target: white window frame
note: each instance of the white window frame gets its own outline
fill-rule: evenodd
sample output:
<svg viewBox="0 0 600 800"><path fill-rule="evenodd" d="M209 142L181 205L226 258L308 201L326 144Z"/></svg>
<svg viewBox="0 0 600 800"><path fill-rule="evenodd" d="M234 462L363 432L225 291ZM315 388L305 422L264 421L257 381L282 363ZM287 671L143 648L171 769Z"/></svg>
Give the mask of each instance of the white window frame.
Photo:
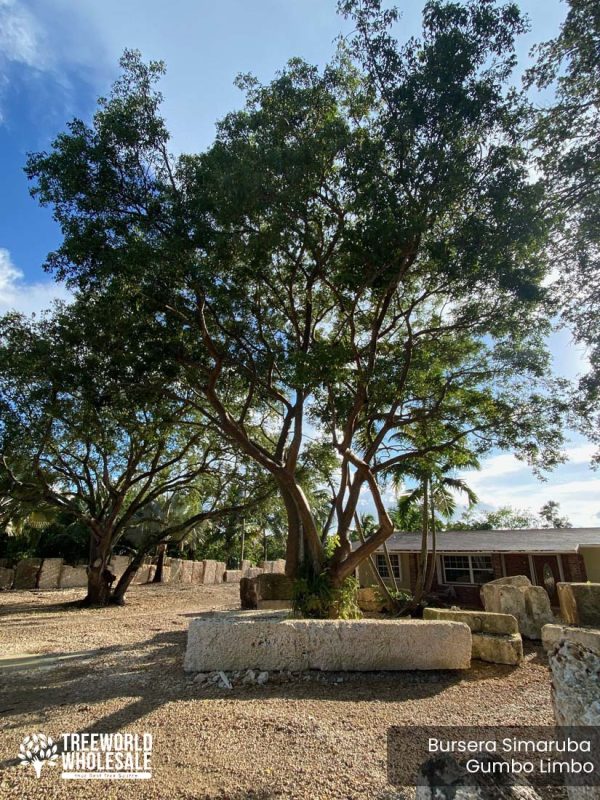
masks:
<svg viewBox="0 0 600 800"><path fill-rule="evenodd" d="M483 585L474 581L474 573L475 569L482 569L473 567L473 557L480 557L482 556L490 559L492 571L493 571L492 553L472 553L456 552L454 553L444 553L440 555L441 566L444 585L461 586L476 586ZM446 556L457 556L469 559L468 560L468 568L470 581L468 582L449 581L446 577L446 567L445 560ZM493 576L490 580L494 580ZM453 569L451 566L449 569Z"/></svg>
<svg viewBox="0 0 600 800"><path fill-rule="evenodd" d="M381 552L375 552L375 565L380 576L385 580L391 580L391 576L382 574L378 561L381 557L383 560L386 571L387 571L387 564L385 561L385 554ZM392 562L392 569L394 566L394 559L397 559L398 575L394 576L397 581L402 579L402 562L400 553L390 553L390 559Z"/></svg>

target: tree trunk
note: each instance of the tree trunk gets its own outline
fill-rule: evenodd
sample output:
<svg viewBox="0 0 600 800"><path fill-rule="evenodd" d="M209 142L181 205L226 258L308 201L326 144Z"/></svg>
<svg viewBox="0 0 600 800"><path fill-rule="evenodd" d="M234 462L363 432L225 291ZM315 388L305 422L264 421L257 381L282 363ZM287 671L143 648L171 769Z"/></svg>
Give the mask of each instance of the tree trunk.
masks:
<svg viewBox="0 0 600 800"><path fill-rule="evenodd" d="M412 608L416 609L422 601L424 595L426 576L428 561L428 533L429 523L428 500L428 480L425 478L423 496L422 529L421 551L419 559L417 576L414 595L413 594Z"/></svg>
<svg viewBox="0 0 600 800"><path fill-rule="evenodd" d="M148 550L144 549L138 551L127 567L117 584L110 601L117 605L124 605L124 596L130 585L137 571L142 564Z"/></svg>
<svg viewBox="0 0 600 800"><path fill-rule="evenodd" d="M297 577L301 559L301 546L302 528L300 521L296 504L291 496L287 491L282 489L282 495L286 510L288 526L288 533L286 547L286 561L285 572L287 576L293 579Z"/></svg>
<svg viewBox="0 0 600 800"><path fill-rule="evenodd" d="M112 539L111 531L106 530L100 531L92 531L90 539L90 556L87 571L88 578L87 595L81 604L85 606L104 606L110 602L112 584L114 580L114 576L108 568L108 562L110 558Z"/></svg>
<svg viewBox="0 0 600 800"><path fill-rule="evenodd" d="M167 544L161 544L158 548L158 552L156 568L155 574L152 583L161 583L163 578L163 570L166 554Z"/></svg>

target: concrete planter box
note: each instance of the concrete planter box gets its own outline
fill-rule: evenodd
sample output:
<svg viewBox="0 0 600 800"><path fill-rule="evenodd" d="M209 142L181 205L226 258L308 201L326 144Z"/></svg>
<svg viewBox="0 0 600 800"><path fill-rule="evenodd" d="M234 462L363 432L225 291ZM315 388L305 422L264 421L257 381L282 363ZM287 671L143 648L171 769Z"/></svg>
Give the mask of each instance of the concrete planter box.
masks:
<svg viewBox="0 0 600 800"><path fill-rule="evenodd" d="M184 666L185 671L240 670L245 669L302 671L312 669L328 671L351 671L469 669L471 656L471 632L466 624L455 622L415 620L324 620L290 619L285 612L230 612L201 617L190 622Z"/></svg>

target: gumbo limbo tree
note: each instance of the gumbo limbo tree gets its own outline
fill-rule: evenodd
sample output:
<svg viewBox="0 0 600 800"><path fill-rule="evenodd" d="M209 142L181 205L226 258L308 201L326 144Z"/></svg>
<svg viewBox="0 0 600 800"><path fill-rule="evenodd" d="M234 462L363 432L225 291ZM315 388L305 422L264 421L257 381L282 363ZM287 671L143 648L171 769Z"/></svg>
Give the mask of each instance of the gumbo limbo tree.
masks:
<svg viewBox="0 0 600 800"><path fill-rule="evenodd" d="M161 341L161 360L180 369L170 391L184 391L198 414L275 481L288 515L287 572L294 577L301 566L338 586L394 531L384 498L385 487L399 466L467 447L477 455L495 445L550 465L558 458L560 410L544 383L548 363L542 340L547 328L544 290L546 222L541 206L543 188L531 180L521 140L529 109L508 83L514 63L514 39L526 28L516 7L481 0L460 4L429 1L424 8L422 37L400 45L390 34L395 13L382 11L377 0L347 1L340 8L355 21L356 34L324 72L295 59L267 86L244 76L247 106L221 120L214 144L203 154L171 157L155 84L163 69L128 51L122 61L123 73L89 125L77 119L54 141L51 151L30 156L27 169L36 197L53 208L65 238L46 266L84 294L107 304L113 315L134 303L138 311L130 341ZM331 462L331 512L320 522L297 476L306 442L314 440ZM352 551L350 535L360 498L371 496L378 522L369 536ZM415 441L416 424L428 433ZM140 345L138 362L148 362Z"/></svg>
<svg viewBox="0 0 600 800"><path fill-rule="evenodd" d="M217 442L207 426L198 426L193 406L185 400L169 400L161 390L162 379L157 372L153 386L147 370L143 390L137 384L137 378L124 353L117 368L104 357L112 341L94 342L92 335L97 326L93 307L75 305L37 323L13 314L0 320L0 390L2 398L0 469L2 484L11 504L31 508L46 508L66 512L86 525L90 534L87 604L121 603L144 555L162 541L181 537L201 523L246 508L226 503L232 485L241 480L252 485L252 474L235 454ZM113 548L125 534L137 525L141 516L156 523L142 540L131 563L114 588L108 564ZM186 513L170 520L152 516L162 503L186 496ZM253 503L265 493L256 482Z"/></svg>

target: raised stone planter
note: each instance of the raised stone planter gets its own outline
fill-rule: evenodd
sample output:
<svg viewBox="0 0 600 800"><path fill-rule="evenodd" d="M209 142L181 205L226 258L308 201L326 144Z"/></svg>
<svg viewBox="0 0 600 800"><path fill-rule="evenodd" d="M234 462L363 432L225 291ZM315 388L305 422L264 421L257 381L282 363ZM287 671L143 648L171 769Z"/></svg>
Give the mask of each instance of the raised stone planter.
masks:
<svg viewBox="0 0 600 800"><path fill-rule="evenodd" d="M557 583L557 588L562 620L567 624L578 626L587 626L600 628L600 583L561 583Z"/></svg>
<svg viewBox="0 0 600 800"><path fill-rule="evenodd" d="M37 588L41 590L55 590L59 588L60 584L60 579L63 566L63 558L44 558L38 577Z"/></svg>
<svg viewBox="0 0 600 800"><path fill-rule="evenodd" d="M68 588L78 588L87 587L87 571L86 566L80 566L72 567L65 564L62 569L59 588L63 589Z"/></svg>
<svg viewBox="0 0 600 800"><path fill-rule="evenodd" d="M481 588L481 596L485 611L513 615L517 620L520 633L528 639L537 640L541 639L541 630L543 626L554 622L554 616L552 612L549 597L543 587L532 585L526 576L514 576L495 580L484 584Z"/></svg>
<svg viewBox="0 0 600 800"><path fill-rule="evenodd" d="M14 580L15 570L4 567L0 567L0 589L11 589L13 585Z"/></svg>
<svg viewBox="0 0 600 800"><path fill-rule="evenodd" d="M464 623L420 620L324 620L289 619L284 612L229 612L194 619L190 624L184 667L186 671L238 670L245 669L302 671L310 669L341 671L466 669L470 666L471 648L471 631Z"/></svg>
<svg viewBox="0 0 600 800"><path fill-rule="evenodd" d="M21 590L28 590L35 589L37 585L37 578L42 562L40 558L28 558L18 562L15 569L14 582L14 589Z"/></svg>
<svg viewBox="0 0 600 800"><path fill-rule="evenodd" d="M523 659L523 646L516 619L513 615L490 612L468 611L448 609L426 608L423 614L424 619L435 620L443 620L461 622L469 626L472 633L472 657L486 662L513 665L518 665Z"/></svg>

